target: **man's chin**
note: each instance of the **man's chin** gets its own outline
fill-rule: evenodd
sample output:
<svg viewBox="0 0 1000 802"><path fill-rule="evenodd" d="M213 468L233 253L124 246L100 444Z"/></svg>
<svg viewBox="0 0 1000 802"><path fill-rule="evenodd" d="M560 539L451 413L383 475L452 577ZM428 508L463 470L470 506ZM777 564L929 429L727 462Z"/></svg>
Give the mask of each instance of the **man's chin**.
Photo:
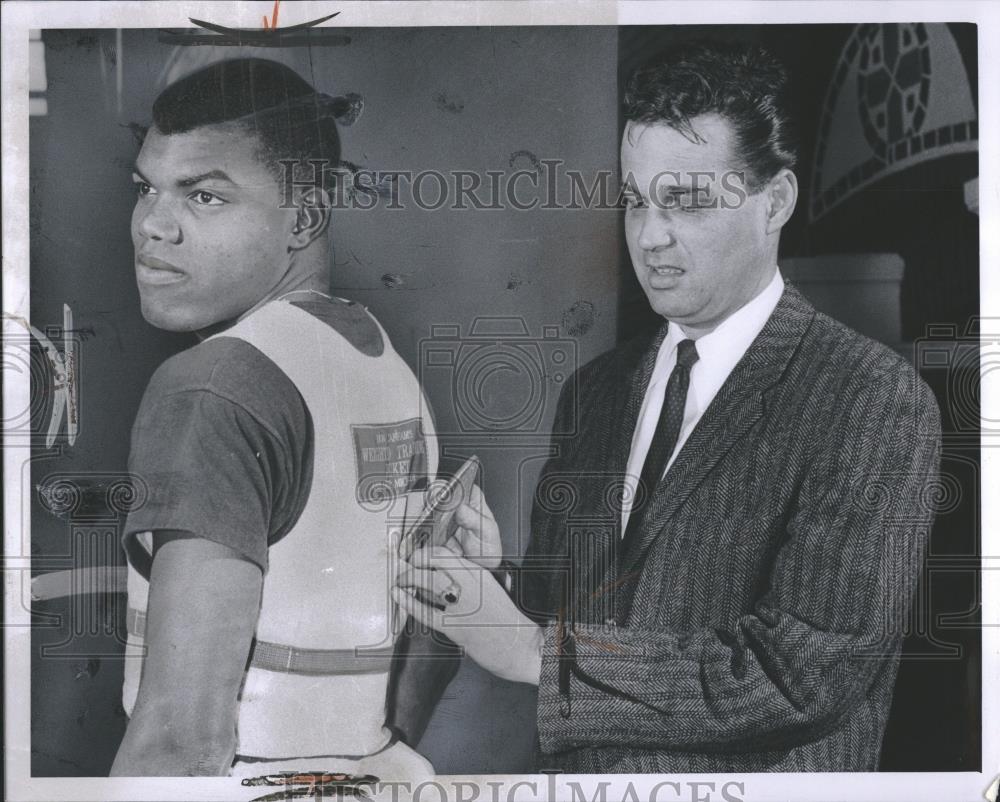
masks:
<svg viewBox="0 0 1000 802"><path fill-rule="evenodd" d="M141 314L145 321L157 329L177 333L192 333L204 328L207 324L196 319L189 315L179 311L166 310L159 306L142 302L141 307Z"/></svg>
<svg viewBox="0 0 1000 802"><path fill-rule="evenodd" d="M647 299L653 311L668 320L687 318L692 312L691 304L687 303L676 293L666 290L659 290L646 288Z"/></svg>
<svg viewBox="0 0 1000 802"><path fill-rule="evenodd" d="M713 319L707 308L676 297L665 298L655 292L646 294L653 312L661 317L680 326L687 336L700 335L712 331L721 320Z"/></svg>

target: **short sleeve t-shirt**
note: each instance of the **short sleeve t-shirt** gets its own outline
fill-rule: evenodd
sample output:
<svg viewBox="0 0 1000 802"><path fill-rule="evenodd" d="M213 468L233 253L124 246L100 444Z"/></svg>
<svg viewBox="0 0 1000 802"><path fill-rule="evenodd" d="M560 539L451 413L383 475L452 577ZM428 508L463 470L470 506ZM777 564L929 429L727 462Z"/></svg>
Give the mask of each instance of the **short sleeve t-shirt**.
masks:
<svg viewBox="0 0 1000 802"><path fill-rule="evenodd" d="M129 472L146 487L146 501L127 516L125 540L140 531L178 530L225 545L266 570L268 548L291 530L305 506L312 481L313 451L312 420L303 397L282 370L248 342L223 336L206 340L166 361L155 373L146 389L132 432ZM384 346L378 326L361 305L351 302L323 299L292 302L332 327L366 355L380 356Z"/></svg>

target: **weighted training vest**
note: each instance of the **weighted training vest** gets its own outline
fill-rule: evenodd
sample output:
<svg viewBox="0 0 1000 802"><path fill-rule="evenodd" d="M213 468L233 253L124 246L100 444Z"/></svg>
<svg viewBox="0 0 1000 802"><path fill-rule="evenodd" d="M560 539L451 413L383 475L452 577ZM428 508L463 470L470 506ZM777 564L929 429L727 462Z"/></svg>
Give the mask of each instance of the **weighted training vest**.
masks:
<svg viewBox="0 0 1000 802"><path fill-rule="evenodd" d="M415 376L391 346L380 325L385 349L379 357L366 356L325 322L283 300L270 302L217 336L242 338L272 360L296 386L311 413L314 433L313 479L306 505L293 529L269 548L254 649L239 700L237 755L272 759L319 755L360 756L377 752L391 740L384 723L391 654L402 621L389 593L396 573L396 547L408 505L411 515L423 504L423 482L437 471L437 443L428 409ZM142 655L148 581L129 563L128 657ZM125 660L124 709L131 714L138 688L141 659ZM150 533L140 533L138 540L149 550Z"/></svg>

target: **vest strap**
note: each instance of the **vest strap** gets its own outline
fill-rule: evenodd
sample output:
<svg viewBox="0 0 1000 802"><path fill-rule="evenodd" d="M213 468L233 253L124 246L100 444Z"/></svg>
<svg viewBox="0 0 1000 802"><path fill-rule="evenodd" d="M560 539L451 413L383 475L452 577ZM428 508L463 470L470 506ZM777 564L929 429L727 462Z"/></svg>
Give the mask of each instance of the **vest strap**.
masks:
<svg viewBox="0 0 1000 802"><path fill-rule="evenodd" d="M314 650L255 640L253 644L249 666L261 670L283 673L319 676L326 675L350 675L384 673L390 670L394 653L394 646L366 650L355 649ZM126 623L129 634L144 639L146 627L146 612L130 607L126 613Z"/></svg>

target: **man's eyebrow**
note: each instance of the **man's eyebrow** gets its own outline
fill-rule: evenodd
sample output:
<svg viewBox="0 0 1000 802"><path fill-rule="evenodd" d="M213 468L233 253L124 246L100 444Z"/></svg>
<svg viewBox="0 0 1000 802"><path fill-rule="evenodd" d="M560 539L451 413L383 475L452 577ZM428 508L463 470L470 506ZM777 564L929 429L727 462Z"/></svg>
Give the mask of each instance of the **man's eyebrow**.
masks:
<svg viewBox="0 0 1000 802"><path fill-rule="evenodd" d="M207 172L178 180L176 183L178 187L189 187L210 179L225 181L231 184L236 184L224 171L218 169L214 169Z"/></svg>
<svg viewBox="0 0 1000 802"><path fill-rule="evenodd" d="M658 195L660 198L667 197L679 200L691 198L692 199L708 198L712 196L712 190L709 186L681 185L675 185L670 187L660 189Z"/></svg>
<svg viewBox="0 0 1000 802"><path fill-rule="evenodd" d="M662 194L679 195L688 195L707 192L709 188L704 186L686 185L673 185L669 187L665 187L660 190Z"/></svg>
<svg viewBox="0 0 1000 802"><path fill-rule="evenodd" d="M223 171L218 169L214 169L207 172L193 176L180 179L176 182L177 186L183 188L189 187L210 179L222 180L235 185L235 182ZM138 167L138 165L134 165L133 170L136 175L146 183L150 183Z"/></svg>

